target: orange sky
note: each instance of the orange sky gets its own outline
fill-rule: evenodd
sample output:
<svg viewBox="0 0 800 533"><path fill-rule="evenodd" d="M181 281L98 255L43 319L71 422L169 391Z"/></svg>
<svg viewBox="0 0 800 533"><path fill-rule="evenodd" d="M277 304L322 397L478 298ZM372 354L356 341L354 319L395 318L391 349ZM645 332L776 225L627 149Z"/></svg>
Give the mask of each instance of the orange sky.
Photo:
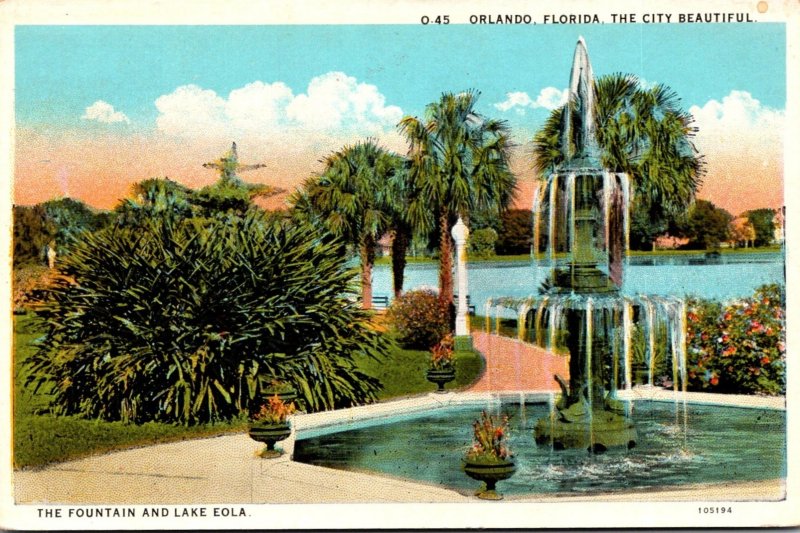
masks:
<svg viewBox="0 0 800 533"><path fill-rule="evenodd" d="M177 141L149 135L92 137L63 134L49 136L20 128L17 132L16 171L14 198L15 204L28 205L67 195L102 209L112 208L120 199L128 196L131 184L150 177L167 176L195 189L214 182L217 174L202 167L202 163L217 159L230 146L207 140ZM698 196L711 201L736 215L746 210L764 207L778 208L783 204L782 176L782 151L774 145L766 146L767 140L741 139L702 144L702 139L698 139L698 147L707 159L707 174ZM244 180L277 186L291 191L308 175L320 169L319 159L341 144L342 140L332 140L328 146L323 143L312 153L308 147L277 146L266 143L239 142L239 156L243 163L266 163L265 168L243 174ZM519 183L516 206L530 209L534 184L528 146L517 147L511 169L517 174ZM278 207L287 195L270 198L268 207ZM388 147L397 150L403 149L395 139L388 142Z"/></svg>

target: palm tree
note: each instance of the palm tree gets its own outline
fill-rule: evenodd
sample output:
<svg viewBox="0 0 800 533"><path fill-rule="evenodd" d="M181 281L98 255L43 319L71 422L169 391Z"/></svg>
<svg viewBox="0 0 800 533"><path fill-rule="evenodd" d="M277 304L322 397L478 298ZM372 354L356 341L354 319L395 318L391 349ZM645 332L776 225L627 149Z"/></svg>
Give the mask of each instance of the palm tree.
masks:
<svg viewBox="0 0 800 533"><path fill-rule="evenodd" d="M595 79L595 134L603 167L615 172L624 172L631 176L635 189L634 211L646 212L649 219L666 221L685 211L693 201L703 173L704 162L692 143L692 138L697 129L692 127L693 117L681 108L676 93L662 83L646 89L633 75L614 74ZM568 104L554 110L534 138L535 166L541 178L555 170L563 161L560 140L562 119Z"/></svg>
<svg viewBox="0 0 800 533"><path fill-rule="evenodd" d="M306 180L302 189L292 197L293 206L308 219L322 225L332 234L341 238L358 250L361 266L362 305L366 310L372 307L372 271L376 254L377 240L389 227L395 199L400 197L396 175L402 171L402 158L382 148L372 138L351 146L347 146L323 159L324 169L322 173Z"/></svg>
<svg viewBox="0 0 800 533"><path fill-rule="evenodd" d="M122 226L134 226L142 223L145 218L162 217L169 222L193 215L193 207L191 201L192 190L168 178L169 177L146 179L131 186L131 198L124 199L115 207L116 223Z"/></svg>
<svg viewBox="0 0 800 533"><path fill-rule="evenodd" d="M409 219L419 232L429 233L437 227L439 235L439 275L440 297L443 302L450 304L453 298L453 266L451 229L459 216L467 220L471 211L484 208L500 211L508 205L516 186L516 178L508 169L508 152L511 146L506 123L500 120L488 119L477 113L474 109L480 92L470 90L462 93L443 93L439 101L429 104L426 108L425 120L409 116L404 117L398 127L409 142L409 179L415 193L409 202Z"/></svg>
<svg viewBox="0 0 800 533"><path fill-rule="evenodd" d="M391 221L390 225L392 268L393 291L396 298L402 296L404 281L404 271L407 263L406 255L414 234L414 226L409 214L409 205L411 201L418 193L409 177L410 161L403 157L402 162L402 168L394 174L392 183L393 197L391 202L390 215Z"/></svg>

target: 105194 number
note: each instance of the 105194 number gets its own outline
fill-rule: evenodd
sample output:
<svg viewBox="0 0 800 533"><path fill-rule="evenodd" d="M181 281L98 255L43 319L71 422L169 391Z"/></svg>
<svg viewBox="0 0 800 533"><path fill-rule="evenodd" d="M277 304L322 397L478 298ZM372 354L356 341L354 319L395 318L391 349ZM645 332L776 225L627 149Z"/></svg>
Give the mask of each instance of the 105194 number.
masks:
<svg viewBox="0 0 800 533"><path fill-rule="evenodd" d="M698 507L698 514L728 514L732 513L732 507L727 507L721 506L723 507Z"/></svg>

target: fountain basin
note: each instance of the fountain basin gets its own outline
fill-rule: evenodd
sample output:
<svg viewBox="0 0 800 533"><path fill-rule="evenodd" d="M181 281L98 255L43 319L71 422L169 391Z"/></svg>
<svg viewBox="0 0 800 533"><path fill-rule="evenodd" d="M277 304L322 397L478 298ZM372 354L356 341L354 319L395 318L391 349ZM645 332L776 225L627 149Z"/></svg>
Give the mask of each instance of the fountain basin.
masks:
<svg viewBox="0 0 800 533"><path fill-rule="evenodd" d="M501 482L500 490L508 497L536 494L602 494L635 490L653 490L698 484L779 479L786 476L786 434L785 411L761 406L748 408L669 401L638 400L630 402L638 435L637 446L633 450L613 449L602 455L590 454L584 449L570 449L558 452L535 443L534 427L537 420L550 415L552 403L546 395L525 395L522 402L516 397L511 401L470 397L459 400L457 394L450 394L450 403L429 398L419 399L421 410L409 409L414 401L406 400L396 410L385 404L361 408L354 414L339 413L339 423L317 425L300 417L296 418L297 433L293 455L293 460L316 465L402 478L450 488L469 496L474 492L474 483L461 471L461 460L471 443L471 423L484 408L490 412L508 411L512 414L510 444L514 452L517 471L513 478ZM367 414L371 408L375 408L375 418ZM678 397L663 391L664 398Z"/></svg>

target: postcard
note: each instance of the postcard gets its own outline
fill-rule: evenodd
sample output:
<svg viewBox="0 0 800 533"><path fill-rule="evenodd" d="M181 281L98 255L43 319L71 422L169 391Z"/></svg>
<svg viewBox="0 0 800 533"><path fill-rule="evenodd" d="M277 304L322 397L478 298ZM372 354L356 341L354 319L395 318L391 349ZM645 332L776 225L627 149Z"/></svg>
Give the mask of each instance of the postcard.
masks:
<svg viewBox="0 0 800 533"><path fill-rule="evenodd" d="M6 0L0 1L2 221L5 249L2 390L4 402L0 525L35 530L713 527L798 526L797 446L797 293L798 101L799 6L779 1L638 2L432 1L367 2Z"/></svg>

